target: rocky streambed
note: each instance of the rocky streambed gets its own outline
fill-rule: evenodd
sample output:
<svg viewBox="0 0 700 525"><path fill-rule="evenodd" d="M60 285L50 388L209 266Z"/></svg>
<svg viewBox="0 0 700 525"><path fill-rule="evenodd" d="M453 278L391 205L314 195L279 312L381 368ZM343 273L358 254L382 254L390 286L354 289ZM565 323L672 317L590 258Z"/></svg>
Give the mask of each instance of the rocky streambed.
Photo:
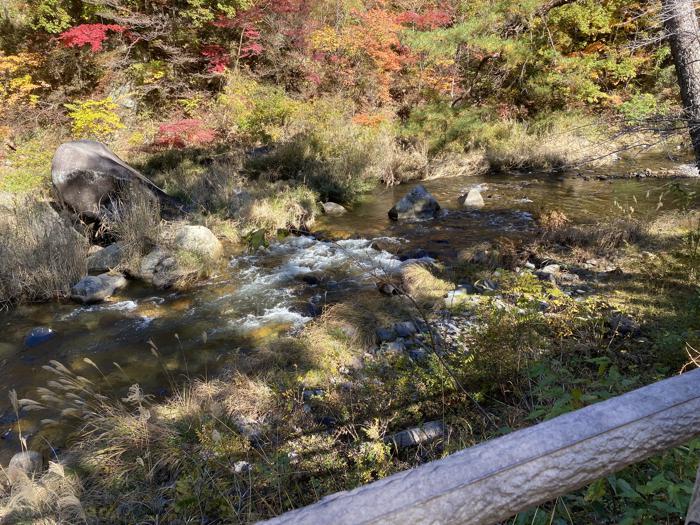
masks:
<svg viewBox="0 0 700 525"><path fill-rule="evenodd" d="M483 177L464 176L424 182L425 187L441 205L427 216L393 222L386 214L412 187L385 188L375 192L347 213L328 213L316 226L314 235L292 236L247 254L227 253L200 228L190 234L174 232L171 237L195 252L202 249L221 262L213 266L209 276L181 290L159 286L157 280L179 275L176 257L165 248L154 248L139 266L143 279L102 278L98 272L111 269L110 259L120 247L106 247L90 255L94 275L74 293L85 305L71 302L24 305L0 314L0 463L6 464L19 447L15 414L8 400L9 390L17 390L19 397L31 397L53 377L44 367L54 360L93 378L96 365L101 371L101 387L118 391L138 382L147 392L162 396L169 394L169 378L215 374L231 356L254 353L261 342L295 331L321 313L324 307L361 292L394 293L392 289L376 285L391 282L408 265L456 264L468 249L483 257L474 246L501 238L528 238L536 229L534 217L541 209L561 209L575 222L587 223L625 208L628 212L650 217L662 206L665 210L684 205L666 181L644 178L587 181L575 176L554 179L543 174L514 174ZM493 279L457 283L457 288L444 294L444 304L430 328L418 317L378 328L374 342L367 347L368 358L377 353L402 352L421 360L438 342L446 348L463 340L475 321L468 307L454 314L455 303L477 306L485 301L493 307L514 308L499 295L497 274ZM617 269L606 261L590 260L587 267L570 268L556 261L522 259L516 270L553 282L572 297L590 294L593 281ZM20 413L24 435L30 440L57 437L65 428L42 429L40 422L47 414ZM693 191L699 186L693 178L673 182ZM634 330L633 321L617 320L629 329ZM100 295L104 285L109 293Z"/></svg>

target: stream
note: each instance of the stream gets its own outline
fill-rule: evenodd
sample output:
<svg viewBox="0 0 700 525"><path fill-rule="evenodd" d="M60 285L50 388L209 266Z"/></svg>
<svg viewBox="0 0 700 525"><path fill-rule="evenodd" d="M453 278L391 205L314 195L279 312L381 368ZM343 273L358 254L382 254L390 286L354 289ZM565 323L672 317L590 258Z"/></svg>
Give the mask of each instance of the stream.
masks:
<svg viewBox="0 0 700 525"><path fill-rule="evenodd" d="M645 219L656 213L661 199L663 211L679 207L681 199L670 188L672 184L691 192L700 189L700 179L620 179L598 180L597 176L609 174L611 167L588 172L587 180L575 174L522 173L444 178L421 182L448 212L436 220L408 223L392 223L386 212L412 185L377 189L343 217L321 217L314 227L317 236L290 237L250 254L236 255L213 277L184 292L160 291L134 282L107 303L83 307L69 302L20 306L0 314L0 465L6 465L12 455L20 449L16 427L16 418L8 399L9 390L15 389L19 397L37 399L35 389L54 377L42 367L53 359L99 384L104 390L122 389L137 382L148 392L162 397L168 394L166 374L176 377L212 376L237 355L253 352L261 342L298 329L320 312L325 304L340 301L363 287L374 287L375 277L398 271L407 255L436 258L449 262L465 247L502 236L529 236L534 230L533 216L541 208L558 208L575 222L594 222L600 217L634 208L634 213ZM39 420L52 416L44 411L21 414L22 432L30 439L45 439L56 445L67 428L41 429ZM479 184L487 205L479 211L460 209L458 197ZM49 327L55 332L51 340L27 349L24 336L35 327ZM390 237L401 240L403 257L371 248L373 238ZM95 362L105 376L100 375L84 358ZM695 197L688 197L685 204L696 204ZM626 168L617 164L613 170L623 172ZM153 356L154 346L160 357Z"/></svg>

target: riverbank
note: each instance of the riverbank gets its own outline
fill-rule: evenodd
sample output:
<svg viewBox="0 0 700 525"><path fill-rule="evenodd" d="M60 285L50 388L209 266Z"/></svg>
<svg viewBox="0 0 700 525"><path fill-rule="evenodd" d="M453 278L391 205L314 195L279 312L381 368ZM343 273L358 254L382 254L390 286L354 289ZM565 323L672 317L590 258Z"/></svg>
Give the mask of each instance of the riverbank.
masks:
<svg viewBox="0 0 700 525"><path fill-rule="evenodd" d="M675 374L693 357L697 360L697 218L686 213L661 213L640 220L627 210L612 221L584 227L559 212L540 213L536 226L525 238L466 245L449 263L415 260L404 263L366 245L362 249L381 257L390 273L371 275L367 285L323 309L322 314L285 338L268 332L249 347L225 358L224 370L216 380L181 374L193 353L168 355L153 347L152 360L163 369L169 391L164 399L154 399L137 386L120 395L98 386L100 374L117 378L112 372L86 364L72 371L55 362L51 366L54 383L36 401L53 407L82 428L59 455L63 468L54 467L38 480L4 488L4 520L24 516L55 516L67 521L81 512L91 520L130 522L157 516L168 521L197 519L251 522L315 501L323 495L359 485L507 432ZM682 516L691 490L697 443L650 460L519 518L529 522L556 517L588 523L602 518L667 520ZM322 273L305 284L328 288ZM333 246L303 241L320 254ZM205 349L211 336L205 332L199 343ZM401 433L418 426L427 429L422 433Z"/></svg>

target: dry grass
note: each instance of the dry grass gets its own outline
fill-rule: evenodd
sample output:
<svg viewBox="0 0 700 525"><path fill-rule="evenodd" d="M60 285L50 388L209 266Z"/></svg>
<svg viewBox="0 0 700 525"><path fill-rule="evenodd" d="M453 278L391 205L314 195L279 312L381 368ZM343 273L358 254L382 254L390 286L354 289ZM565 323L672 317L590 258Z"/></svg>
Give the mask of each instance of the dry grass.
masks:
<svg viewBox="0 0 700 525"><path fill-rule="evenodd" d="M548 232L559 230L565 227L570 221L564 212L554 209L552 210L545 210L540 213L537 218L537 222L541 229Z"/></svg>
<svg viewBox="0 0 700 525"><path fill-rule="evenodd" d="M39 479L31 479L24 474L11 485L1 479L4 473L0 473L0 524L29 523L45 525L72 524L85 523L85 515L79 498L82 490L79 480L74 474L67 472L63 465L59 463L51 462L47 471Z"/></svg>
<svg viewBox="0 0 700 525"><path fill-rule="evenodd" d="M277 184L265 189L246 207L242 210L241 217L246 224L246 228L255 230L260 229L272 234L284 229L303 230L307 229L314 223L317 211L317 197L315 193L304 186L288 187L283 184Z"/></svg>
<svg viewBox="0 0 700 525"><path fill-rule="evenodd" d="M415 263L406 266L401 269L401 277L403 288L406 293L420 304L431 304L440 299L448 292L454 289L454 285L437 277L423 264Z"/></svg>
<svg viewBox="0 0 700 525"><path fill-rule="evenodd" d="M112 201L111 210L104 218L101 227L104 233L122 242L124 247L124 264L128 266L137 263L144 254L158 243L161 233L161 212L159 200L147 191L134 187Z"/></svg>
<svg viewBox="0 0 700 525"><path fill-rule="evenodd" d="M233 151L226 155L216 157L205 162L198 159L183 158L169 161L161 170L154 174L154 180L161 183L166 191L181 198L190 204L195 211L208 213L215 212L221 212L225 215L233 215L245 204L246 195L243 189L246 183L246 178L241 174L243 153L239 151ZM173 156L178 153L168 153Z"/></svg>
<svg viewBox="0 0 700 525"><path fill-rule="evenodd" d="M624 244L638 242L643 239L648 231L648 225L640 220L628 216L615 218L594 224L565 224L559 228L546 231L542 234L545 242L560 244L573 248L581 248L588 249L599 255L611 255Z"/></svg>
<svg viewBox="0 0 700 525"><path fill-rule="evenodd" d="M6 206L0 205L0 284L0 304L21 301L41 301L64 297L69 294L71 286L86 274L87 241L57 215L47 203L19 197L12 203Z"/></svg>
<svg viewBox="0 0 700 525"><path fill-rule="evenodd" d="M485 145L484 150L486 158L491 168L498 170L523 169L551 169L580 164L595 165L603 165L613 161L613 156L609 155L620 146L609 139L609 130L602 128L599 122L586 117L574 118L564 115L556 115L545 121L533 124L528 124L516 121L506 121L491 127L484 138Z"/></svg>

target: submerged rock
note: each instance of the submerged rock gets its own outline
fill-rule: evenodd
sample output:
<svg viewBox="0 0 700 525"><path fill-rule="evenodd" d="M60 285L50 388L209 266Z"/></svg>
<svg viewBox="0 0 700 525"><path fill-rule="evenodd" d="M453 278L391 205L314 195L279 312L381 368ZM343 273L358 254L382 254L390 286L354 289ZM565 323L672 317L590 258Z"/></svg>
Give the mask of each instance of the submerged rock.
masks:
<svg viewBox="0 0 700 525"><path fill-rule="evenodd" d="M346 214L347 212L346 208L339 204L329 201L329 202L322 203L323 214L335 216Z"/></svg>
<svg viewBox="0 0 700 525"><path fill-rule="evenodd" d="M473 187L463 199L462 206L466 208L481 208L485 206L485 203L479 189Z"/></svg>
<svg viewBox="0 0 700 525"><path fill-rule="evenodd" d="M42 344L46 342L55 337L56 333L55 331L48 327L36 327L29 331L26 335L24 339L24 346L27 348L33 348Z"/></svg>
<svg viewBox="0 0 700 525"><path fill-rule="evenodd" d="M117 291L126 287L128 283L122 274L112 274L107 273L97 276L87 276L82 279L71 288L71 299L84 304L92 304L101 302L110 297Z"/></svg>
<svg viewBox="0 0 700 525"><path fill-rule="evenodd" d="M25 476L31 478L38 477L43 469L43 458L37 451L24 451L14 455L10 461L7 470L7 477L11 484L21 481Z"/></svg>
<svg viewBox="0 0 700 525"><path fill-rule="evenodd" d="M421 185L417 185L398 201L394 207L388 212L389 218L393 220L420 219L420 220L433 218L437 215L441 208L436 199Z"/></svg>
<svg viewBox="0 0 700 525"><path fill-rule="evenodd" d="M223 248L221 243L211 231L204 226L196 225L186 225L179 228L174 238L174 244L177 249L187 251L207 259L214 260L218 259L223 253Z"/></svg>

